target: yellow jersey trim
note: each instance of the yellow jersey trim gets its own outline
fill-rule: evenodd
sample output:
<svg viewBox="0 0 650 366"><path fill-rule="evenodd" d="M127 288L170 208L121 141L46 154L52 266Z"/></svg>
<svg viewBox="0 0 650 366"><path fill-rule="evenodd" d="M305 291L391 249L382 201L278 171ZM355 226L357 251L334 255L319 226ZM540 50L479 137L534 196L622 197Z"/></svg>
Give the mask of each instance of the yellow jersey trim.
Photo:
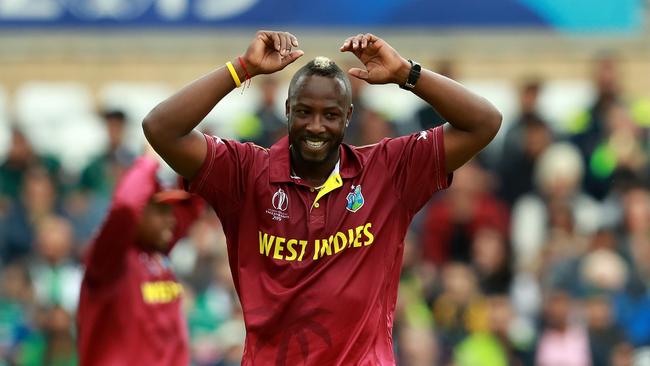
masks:
<svg viewBox="0 0 650 366"><path fill-rule="evenodd" d="M319 191L311 207L314 208L318 201L324 196L328 193L342 186L342 179L339 173L337 171L329 177L323 185Z"/></svg>

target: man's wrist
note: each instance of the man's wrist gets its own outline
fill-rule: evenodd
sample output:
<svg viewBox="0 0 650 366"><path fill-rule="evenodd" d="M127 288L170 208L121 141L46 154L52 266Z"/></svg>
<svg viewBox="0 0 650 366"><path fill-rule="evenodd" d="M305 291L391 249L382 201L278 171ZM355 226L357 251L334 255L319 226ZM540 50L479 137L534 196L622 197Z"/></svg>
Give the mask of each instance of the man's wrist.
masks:
<svg viewBox="0 0 650 366"><path fill-rule="evenodd" d="M421 65L415 61L409 59L408 62L410 65L409 75L408 73L407 79L404 83L399 85L399 87L405 90L412 91L415 87L420 77L421 71Z"/></svg>
<svg viewBox="0 0 650 366"><path fill-rule="evenodd" d="M239 60L240 60L240 56L236 58L231 60L231 62L242 84L249 78L253 76L251 76L247 77L247 72L241 64Z"/></svg>
<svg viewBox="0 0 650 366"><path fill-rule="evenodd" d="M409 63L407 59L401 58L401 61L399 67L395 73L395 84L399 85L400 86L404 85L405 83L408 79L410 72L411 68L411 64Z"/></svg>

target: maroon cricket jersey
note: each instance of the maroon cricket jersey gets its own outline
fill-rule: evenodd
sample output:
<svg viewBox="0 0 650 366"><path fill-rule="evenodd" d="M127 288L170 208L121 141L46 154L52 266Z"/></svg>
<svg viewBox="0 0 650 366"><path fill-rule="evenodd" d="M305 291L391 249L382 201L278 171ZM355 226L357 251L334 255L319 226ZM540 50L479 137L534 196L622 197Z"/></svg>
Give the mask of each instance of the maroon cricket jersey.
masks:
<svg viewBox="0 0 650 366"><path fill-rule="evenodd" d="M333 174L320 192L311 188L299 177L291 176L289 142L286 136L268 150L249 143L244 144L207 136L207 156L198 174L190 184L190 190L203 196L213 207L222 222L227 241L231 271L243 309L247 333L242 365L394 365L392 329L405 235L413 216L429 199L433 193L449 186L445 166L442 129L436 128L400 138L386 139L375 145L360 147L340 145L339 175Z"/></svg>
<svg viewBox="0 0 650 366"><path fill-rule="evenodd" d="M109 213L90 247L86 260L86 270L82 284L77 318L78 326L78 346L81 366L110 366L145 365L185 366L189 364L189 357L187 329L181 307L182 288L169 267L166 253L149 252L140 248L135 241L138 219L142 211L157 188L156 179L157 162L148 158L139 158L117 186ZM174 206L174 213L177 221L172 244L185 234L190 224L199 215L201 208L200 198L194 198Z"/></svg>

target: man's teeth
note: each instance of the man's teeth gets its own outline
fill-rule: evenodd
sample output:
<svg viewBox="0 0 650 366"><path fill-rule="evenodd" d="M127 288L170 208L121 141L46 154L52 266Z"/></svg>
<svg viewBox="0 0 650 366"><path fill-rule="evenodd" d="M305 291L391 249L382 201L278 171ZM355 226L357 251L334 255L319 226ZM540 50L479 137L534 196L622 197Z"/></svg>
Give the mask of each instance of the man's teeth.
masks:
<svg viewBox="0 0 650 366"><path fill-rule="evenodd" d="M314 141L306 140L306 142L309 147L316 148L320 148L324 143L324 141Z"/></svg>

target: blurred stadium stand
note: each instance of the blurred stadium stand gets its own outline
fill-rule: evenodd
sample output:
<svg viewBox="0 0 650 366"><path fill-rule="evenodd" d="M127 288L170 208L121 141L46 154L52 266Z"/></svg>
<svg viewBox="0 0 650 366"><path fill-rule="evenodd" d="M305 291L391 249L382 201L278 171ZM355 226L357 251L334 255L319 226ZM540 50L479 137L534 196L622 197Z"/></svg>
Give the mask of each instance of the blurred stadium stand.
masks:
<svg viewBox="0 0 650 366"><path fill-rule="evenodd" d="M12 122L25 134L35 153L29 157L47 166L49 176L45 179L30 170L30 179L43 201L51 202L47 214L65 217L75 232L67 256L75 269L89 237L102 218L113 185L125 163L141 150L143 139L140 123L149 110L180 87L244 51L258 28L278 28L295 33L308 59L323 54L346 66L356 63L352 55L337 52L341 42L349 35L369 31L384 38L404 55L434 70L447 61L453 68L453 78L494 103L505 117L498 139L474 163L458 172L450 192L437 196L415 221L407 241L395 330L396 350L401 366L446 365L453 360L459 366L552 365L558 355L580 354L576 365L650 366L650 192L648 183L650 152L650 5L639 0L616 0L559 2L551 0L484 1L464 0L443 3L420 0L385 2L362 1L359 6L374 9L358 19L344 13L338 23L330 24L348 1L304 2L179 0L93 1L69 0L0 1L0 168L12 143ZM197 366L238 365L243 339L242 321L227 264L223 234L215 215L206 213L171 258L184 285L194 361ZM28 355L48 347L37 338L49 329L34 320L52 310L52 304L41 303L24 294L44 286L23 279L21 268L32 274L38 222L16 220L16 206L24 205L23 186L0 176L0 366L43 364ZM362 135L374 131L373 139L420 130L421 100L392 86L364 87L355 109ZM265 98L267 79L258 76L248 89L232 91L206 118L199 128L222 137L256 141L266 122L259 112ZM577 137L599 92L594 80L595 61L605 55L614 57L623 108L609 110L601 127L614 126L598 138L599 148L588 152ZM127 120L123 143L127 157L106 163L110 172L98 187L83 182L89 163L106 152L109 138L101 111L124 110ZM531 130L510 136L510 128L532 116L522 116L522 88L531 78L540 82ZM290 65L278 78L270 113L283 120L287 85L296 65ZM565 326L572 331L570 338L590 342L588 356L578 348L563 348L552 330ZM465 199L476 204L468 223L459 224L441 214L462 206ZM9 241L27 250L26 261L8 260ZM465 245L464 252L441 255L440 247ZM486 333L498 336L499 348L479 336ZM410 8L424 9L409 23ZM597 196L598 183L607 185L603 197ZM273 6L293 10L274 14ZM615 174L630 168L633 177ZM446 222L432 229L430 222ZM73 357L62 365L76 365ZM479 361L471 354L487 355ZM74 294L64 302L74 303Z"/></svg>

